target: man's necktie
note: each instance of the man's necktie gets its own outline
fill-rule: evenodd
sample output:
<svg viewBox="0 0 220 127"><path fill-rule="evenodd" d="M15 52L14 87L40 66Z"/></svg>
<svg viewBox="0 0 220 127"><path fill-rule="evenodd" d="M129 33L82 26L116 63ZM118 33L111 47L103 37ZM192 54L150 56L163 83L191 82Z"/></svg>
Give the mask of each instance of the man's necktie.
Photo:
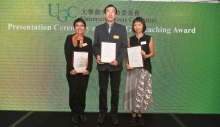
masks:
<svg viewBox="0 0 220 127"><path fill-rule="evenodd" d="M111 30L111 25L109 25L108 27L108 31L110 34Z"/></svg>

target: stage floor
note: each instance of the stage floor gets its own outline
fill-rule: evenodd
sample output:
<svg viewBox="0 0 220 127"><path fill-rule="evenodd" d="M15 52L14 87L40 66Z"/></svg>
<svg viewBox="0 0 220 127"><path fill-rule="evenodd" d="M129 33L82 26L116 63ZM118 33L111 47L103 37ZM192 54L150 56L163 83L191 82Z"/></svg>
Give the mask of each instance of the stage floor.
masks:
<svg viewBox="0 0 220 127"><path fill-rule="evenodd" d="M107 119L103 125L98 125L97 123L98 113L90 113L86 112L85 114L88 120L85 122L80 121L76 124L72 123L71 118L71 114L68 112L50 112L28 111L1 111L0 109L0 127L127 127L131 126L129 120L130 122L131 114L129 113L118 113L119 123L118 125L113 125L111 122L110 115L108 115ZM220 115L214 114L171 114L165 113L167 114L156 114L158 113L149 114L145 113L147 114L143 114L144 119L146 124L141 127L220 127Z"/></svg>

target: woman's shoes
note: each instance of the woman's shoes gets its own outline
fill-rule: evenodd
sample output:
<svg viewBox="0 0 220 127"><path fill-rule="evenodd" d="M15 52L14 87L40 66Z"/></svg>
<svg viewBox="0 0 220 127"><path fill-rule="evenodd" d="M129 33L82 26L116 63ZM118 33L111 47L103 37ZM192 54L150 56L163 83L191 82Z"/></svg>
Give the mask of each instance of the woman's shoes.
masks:
<svg viewBox="0 0 220 127"><path fill-rule="evenodd" d="M137 117L139 118L138 123L140 125L144 125L145 123L143 118L141 117Z"/></svg>
<svg viewBox="0 0 220 127"><path fill-rule="evenodd" d="M142 117L138 117L138 122L136 122L136 117L131 117L130 123L132 124L130 125L138 125L136 124L141 125L143 125L141 126L145 125L144 119Z"/></svg>
<svg viewBox="0 0 220 127"><path fill-rule="evenodd" d="M85 116L85 115L82 114L77 117L80 119L80 120L85 122L87 119Z"/></svg>
<svg viewBox="0 0 220 127"><path fill-rule="evenodd" d="M137 123L136 121L136 117L132 117L130 122L132 126L133 125L136 125Z"/></svg>

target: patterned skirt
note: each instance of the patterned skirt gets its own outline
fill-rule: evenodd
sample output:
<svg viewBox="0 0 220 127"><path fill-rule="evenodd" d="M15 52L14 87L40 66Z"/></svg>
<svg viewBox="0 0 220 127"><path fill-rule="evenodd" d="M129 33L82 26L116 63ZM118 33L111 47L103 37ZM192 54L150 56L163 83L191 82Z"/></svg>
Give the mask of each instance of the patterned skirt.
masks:
<svg viewBox="0 0 220 127"><path fill-rule="evenodd" d="M126 79L125 89L124 96L124 109L127 110L131 110L134 112L138 111L142 113L146 110L153 110L154 108L153 100L152 95L152 82L151 73L150 73L146 70L142 68L136 68L132 70L127 70Z"/></svg>

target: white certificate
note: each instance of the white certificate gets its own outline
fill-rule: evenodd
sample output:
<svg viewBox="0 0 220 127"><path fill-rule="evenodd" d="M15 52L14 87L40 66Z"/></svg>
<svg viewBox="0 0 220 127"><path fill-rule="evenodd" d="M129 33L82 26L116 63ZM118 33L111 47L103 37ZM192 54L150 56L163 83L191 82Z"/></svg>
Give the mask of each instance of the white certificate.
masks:
<svg viewBox="0 0 220 127"><path fill-rule="evenodd" d="M116 43L112 42L102 42L101 45L101 62L105 63L109 63L114 60L116 59Z"/></svg>
<svg viewBox="0 0 220 127"><path fill-rule="evenodd" d="M77 73L83 73L84 69L85 71L88 65L88 52L79 52L73 51L73 66L75 69Z"/></svg>
<svg viewBox="0 0 220 127"><path fill-rule="evenodd" d="M131 47L127 48L128 55L128 59L130 67L134 67L132 68L139 67L143 67L143 59L141 53L141 46L134 46L136 47Z"/></svg>

